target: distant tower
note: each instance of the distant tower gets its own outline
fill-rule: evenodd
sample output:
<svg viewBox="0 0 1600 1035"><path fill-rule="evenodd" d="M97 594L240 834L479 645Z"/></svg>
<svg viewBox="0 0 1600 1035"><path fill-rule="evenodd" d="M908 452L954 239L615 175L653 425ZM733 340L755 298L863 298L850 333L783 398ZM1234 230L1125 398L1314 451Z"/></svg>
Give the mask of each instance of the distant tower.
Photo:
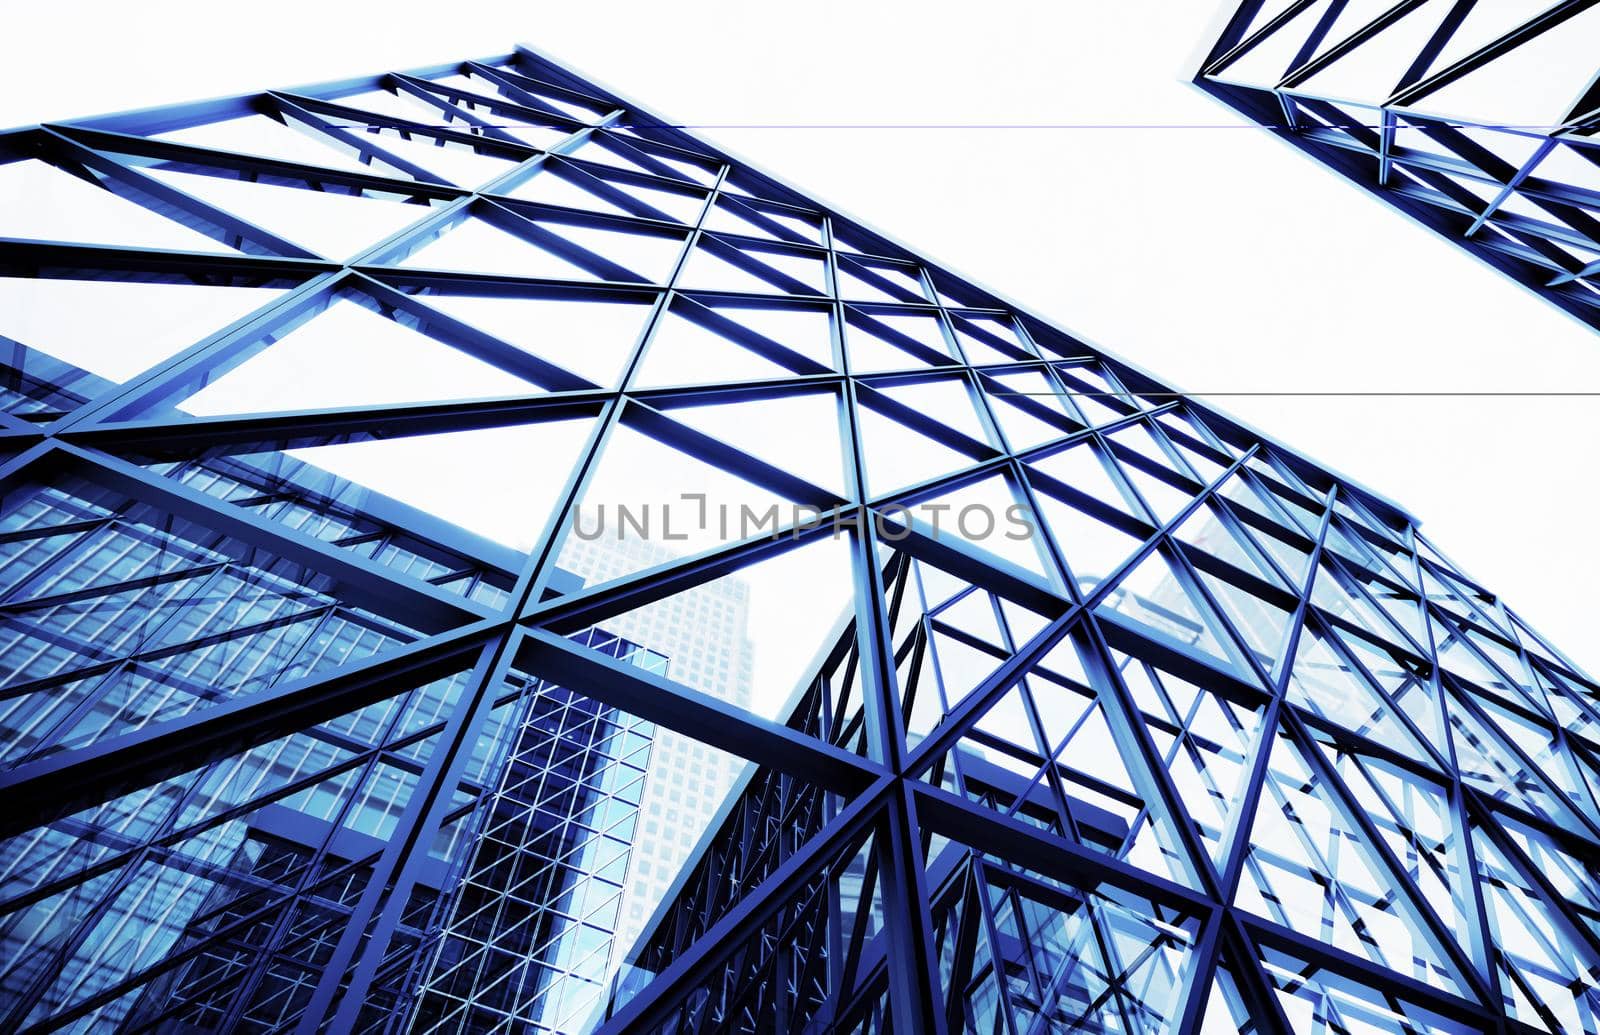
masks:
<svg viewBox="0 0 1600 1035"><path fill-rule="evenodd" d="M617 942L622 951L632 944L656 905L664 899L695 845L696 833L712 822L738 775L737 760L664 728L656 736L640 804L641 836L631 867L617 925ZM665 671L743 709L751 706L754 652L749 638L749 587L736 579L713 582L679 595L642 614L618 616L610 625L620 635L648 643L669 659ZM675 555L663 545L633 536L618 538L612 535L593 540L572 539L562 555L562 563L591 582L603 582L670 561Z"/></svg>

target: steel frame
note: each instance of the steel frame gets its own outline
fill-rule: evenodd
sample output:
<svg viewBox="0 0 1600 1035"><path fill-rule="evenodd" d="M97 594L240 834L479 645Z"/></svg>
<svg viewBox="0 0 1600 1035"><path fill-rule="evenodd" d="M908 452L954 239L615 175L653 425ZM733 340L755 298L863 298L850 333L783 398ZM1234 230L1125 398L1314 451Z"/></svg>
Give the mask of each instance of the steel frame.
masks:
<svg viewBox="0 0 1600 1035"><path fill-rule="evenodd" d="M1580 182L1575 168L1563 173L1549 158L1558 151L1577 167L1600 166L1600 71L1588 80L1552 126L1504 125L1475 111L1441 111L1430 105L1439 91L1542 38L1592 31L1593 20L1578 26L1593 0L1556 0L1443 65L1438 61L1478 7L1477 0L1433 4L1397 0L1363 22L1339 21L1348 4L1305 0L1270 7L1266 0L1247 0L1234 11L1194 75L1195 84L1252 121L1277 131L1276 135L1590 327L1600 328L1600 199L1595 182ZM1425 18L1435 24L1395 82L1372 82L1370 94L1358 99L1317 90L1314 77L1342 60L1352 64ZM1291 35L1303 41L1274 82L1242 82L1229 70L1264 45Z"/></svg>
<svg viewBox="0 0 1600 1035"><path fill-rule="evenodd" d="M425 732L432 740L393 833L360 862L371 870L292 1025L300 1033L387 1024L362 1013L477 740L511 673L525 673L759 764L752 788L780 778L826 799L787 855L758 871L734 902L663 905L662 917L693 908L700 931L649 983L609 1004L602 1031L648 1030L680 1012L809 888L862 850L883 908L880 935L837 947L873 976L836 992L829 1018L867 1030L946 1032L973 1023L961 967L1009 942L995 901L1020 894L1077 917L1106 961L1112 917L1141 909L1190 924L1176 999L1152 1006L1119 983L1091 1006L1114 1016L1085 1022L1156 1031L1141 1010L1172 1008L1163 1029L1191 1035L1210 1017L1245 1011L1257 1031L1295 1031L1282 1001L1299 990L1262 966L1269 952L1372 990L1392 1010L1420 1008L1474 1031L1540 1031L1507 1007L1513 979L1485 907L1474 830L1510 862L1591 981L1600 970L1600 919L1548 876L1538 859L1555 848L1593 868L1599 842L1600 690L1494 597L1438 556L1402 509L942 268L534 51L11 132L0 137L0 161L42 159L241 251L229 256L7 238L0 242L0 273L11 277L285 286L284 295L120 386L40 417L0 411L0 487L14 500L31 487L90 482L322 577L329 597L416 631L414 642L141 728L9 765L0 780L9 801L0 834L16 840L113 798L273 742L450 674L467 672L458 705ZM434 288L498 295L640 300L651 311L618 383L629 385L669 307L695 311L703 323L791 374L681 389L602 386L460 322L438 318L454 346L539 387L528 396L209 418L162 410L160 404L271 331L311 317L340 291L416 315ZM580 416L594 421L582 458L527 558L508 558L424 513L396 515L391 525L461 565L428 581L308 535L153 470L150 464L362 439L546 422ZM787 722L765 720L687 685L583 646L574 633L832 534L845 525L853 556L853 611L804 706ZM557 567L562 529L615 433L627 427L822 513L816 526L729 542L604 585L576 587ZM1240 886L1277 848L1251 842L1258 810L1283 807L1272 760L1291 744L1339 825L1377 861L1383 908L1421 919L1414 936L1456 980L1455 992L1240 904ZM328 190L377 191L435 206L422 220L341 263L147 176L145 168L203 168ZM1001 474L1036 515L1054 500L1137 543L1115 567L1090 574L1070 537L1042 522L1043 549L1060 576L1040 576L885 513ZM1014 802L970 792L960 761L987 714L1025 684L1094 701L1134 786L1096 783L1060 757L1036 689L1020 696L1034 743L1009 746L1040 772ZM798 392L826 394L839 414L847 490L842 496L672 419L675 404L780 398ZM1174 740L1195 745L1194 712L1156 715L1143 687L1182 680L1257 723L1244 737L1236 804L1219 830L1205 829L1174 775ZM1453 816L1451 895L1466 905L1459 925L1433 908L1416 853L1383 834L1371 805L1333 762L1348 753L1434 789ZM470 215L531 237L594 277L592 282L398 267L399 256ZM340 145L383 173L355 173L150 139L155 134L254 111ZM1344 666L1425 751L1415 754L1309 707L1293 688L1305 629L1335 638ZM871 410L964 457L960 469L884 494L869 486L862 416ZM829 315L831 363L823 364L716 314L742 305L797 306ZM890 332L882 337L915 361L899 372L855 373L846 336L874 323L874 310L935 320L949 355ZM1037 631L984 642L914 587L932 569L968 587L957 596L1038 615ZM384 135L345 128L354 123L515 163L476 190L457 186L383 147ZM657 282L542 228L608 228L680 241L671 272ZM983 442L893 398L893 387L939 380L959 384L979 414ZM508 198L499 192L552 165L627 214L608 215ZM679 277L699 245L770 284L767 294L690 290ZM1496 792L1492 774L1463 774L1458 712L1513 766L1521 799ZM347 107L340 99L374 88L419 99L452 120L450 130ZM1171 570L1166 587L1198 615L1187 642L1170 606L1124 593L1123 580L1149 561ZM1083 798L1087 787L1136 811L1127 843L1106 851ZM45 1031L86 1018L125 991L120 986L43 1016L22 1000L9 1023ZM934 645L953 635L994 663L977 685L958 689ZM1263 651L1235 607L1241 593L1285 613L1286 638ZM1097 458L1116 499L1038 466L1075 448ZM1163 874L1129 858L1137 832L1160 826L1176 870ZM697 200L699 217L681 224L625 188L654 188ZM703 1030L797 1030L782 1012L753 1019L698 1013ZM1008 981L1000 981L993 1030L1034 1031ZM823 271L822 291L761 261L761 254L813 258ZM1435 703L1438 729L1382 695L1415 687ZM716 205L744 212L766 236L706 229ZM1043 443L1013 444L1004 415L1019 412L1052 430ZM1482 250L1530 284L1536 248ZM1395 203L1445 229L1467 218L1404 194ZM1012 395L1003 375L1041 376L1061 402ZM629 159L631 172L568 157L592 140ZM1197 515L1217 522L1232 552L1183 537ZM1582 317L1573 280L1586 274L1566 268L1545 293ZM513 122L568 134L544 151L506 132ZM982 320L1015 336L988 343L999 363L967 353ZM464 71L500 90L497 98L431 82ZM1550 737L1548 758L1501 731L1511 721ZM939 869L934 837L964 847L967 870ZM1331 108L1286 84L1277 94L1337 125ZM1201 84L1260 116L1264 97L1227 91L1207 74ZM1037 960L1020 951L1002 962L1043 989ZM931 728L911 730L917 696L941 703ZM1320 156L1331 130L1300 129L1288 138ZM865 303L843 286L848 274L892 300ZM1030 819L1024 799L1056 803L1054 825ZM1407 677L1397 689L1370 663L1379 657ZM1082 673L1052 672L1063 652L1081 659ZM42 900L46 887L12 899L8 911ZM1246 42L1225 37L1206 68ZM39 603L0 600L7 619ZM1461 672L1437 637L1475 664ZM810 243L779 215L816 228ZM1208 629L1221 654L1196 646Z"/></svg>

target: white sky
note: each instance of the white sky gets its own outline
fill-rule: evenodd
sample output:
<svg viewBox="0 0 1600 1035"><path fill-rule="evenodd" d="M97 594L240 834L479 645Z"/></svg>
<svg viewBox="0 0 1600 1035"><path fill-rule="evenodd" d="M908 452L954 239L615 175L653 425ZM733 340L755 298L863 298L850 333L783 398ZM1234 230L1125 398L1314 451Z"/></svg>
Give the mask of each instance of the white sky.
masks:
<svg viewBox="0 0 1600 1035"><path fill-rule="evenodd" d="M522 39L662 113L691 124L986 123L1150 124L1227 128L950 131L708 130L703 133L822 199L1186 389L1198 391L1347 390L1600 390L1600 337L1204 97L1185 81L1215 12L1208 0L1123 0L1115 4L1007 3L976 17L971 4L815 2L799 6L728 3L466 4L272 2L251 8L187 2L139 5L61 1L10 8L0 46L0 126L18 125L492 54ZM1598 499L1591 478L1600 411L1587 399L1378 399L1230 398L1221 407L1408 506L1439 545L1580 663L1600 670L1592 585L1600 583L1600 553L1573 549Z"/></svg>

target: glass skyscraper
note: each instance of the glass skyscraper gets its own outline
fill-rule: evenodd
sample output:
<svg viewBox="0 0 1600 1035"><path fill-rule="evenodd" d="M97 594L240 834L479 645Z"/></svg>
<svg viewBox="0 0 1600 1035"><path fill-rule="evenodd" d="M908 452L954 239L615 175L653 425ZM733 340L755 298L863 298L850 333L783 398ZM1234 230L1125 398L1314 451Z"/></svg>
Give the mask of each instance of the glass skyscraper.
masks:
<svg viewBox="0 0 1600 1035"><path fill-rule="evenodd" d="M415 1030L489 1030L529 1023L552 1030L567 1030L594 1009L610 974L630 854L640 826L640 799L647 784L652 732L649 726L563 687L546 687L530 697L501 769L500 783L473 838L464 871L446 880L452 898L418 940L428 945L410 968L393 967L392 999L371 1003L392 1018L403 1017L408 1000L417 998ZM662 673L664 658L619 640L604 646Z"/></svg>
<svg viewBox="0 0 1600 1035"><path fill-rule="evenodd" d="M693 849L698 833L714 818L743 766L741 761L710 750L694 739L662 729L653 742L649 772L641 798L639 853L630 866L616 931L621 946L632 944L654 907L666 896ZM674 677L692 679L711 695L742 708L750 708L753 687L752 646L748 636L750 588L738 579L727 579L675 596L668 605L637 616L620 616L612 622L612 632L651 644L653 651L670 657ZM673 558L667 546L633 536L604 536L592 541L575 540L563 552L563 564L590 582L601 582Z"/></svg>
<svg viewBox="0 0 1600 1035"><path fill-rule="evenodd" d="M559 1032L1348 1032L1600 1035L1600 687L1427 539L1408 511L526 48L481 60L15 131L0 138L0 792L0 1028L10 1031Z"/></svg>

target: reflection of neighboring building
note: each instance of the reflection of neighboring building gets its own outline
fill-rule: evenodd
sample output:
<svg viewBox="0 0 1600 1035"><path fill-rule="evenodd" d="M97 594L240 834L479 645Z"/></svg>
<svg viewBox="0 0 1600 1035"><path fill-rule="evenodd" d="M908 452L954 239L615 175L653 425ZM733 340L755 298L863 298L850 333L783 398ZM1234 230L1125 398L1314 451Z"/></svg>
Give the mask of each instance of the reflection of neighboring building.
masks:
<svg viewBox="0 0 1600 1035"><path fill-rule="evenodd" d="M568 1031L592 1010L610 970L625 876L639 823L639 799L651 753L652 726L565 688L545 685L522 703L523 713L500 770L500 781L472 837L473 848L432 939L437 940L415 982L420 986L411 1031L484 1031L531 1023L541 1030ZM619 638L590 634L587 645L660 674L667 659Z"/></svg>
<svg viewBox="0 0 1600 1035"><path fill-rule="evenodd" d="M1196 619L1190 603L1181 585L1175 577L1168 574L1147 593L1139 594L1120 587L1112 591L1106 600L1108 608L1185 645L1194 645L1210 635L1204 625Z"/></svg>
<svg viewBox="0 0 1600 1035"><path fill-rule="evenodd" d="M562 1032L593 1009L610 969L623 880L638 822L638 803L654 727L566 688L535 680L511 706L517 713L499 727L482 765L494 783L418 883L389 953L390 984L400 994L394 1018L410 1014L412 1031L486 1031L511 1023L537 1022L543 1031ZM210 1030L269 1017L290 1016L321 975L348 912L371 875L348 860L368 852L387 829L380 821L340 830L317 813L315 796L263 810L225 846L230 880L216 882L209 897L183 900L185 919L161 918L173 951L203 943L204 949L150 985L125 1014L132 1026L183 1018L185 1030ZM255 906L305 881L293 925L323 930L308 943L282 937L276 912ZM604 633L589 633L585 645L652 671L664 671L665 657ZM211 932L237 924L235 937L206 943ZM240 977L261 970L247 994L238 996ZM439 856L459 858L456 867L446 868Z"/></svg>
<svg viewBox="0 0 1600 1035"><path fill-rule="evenodd" d="M617 941L625 950L672 885L694 847L696 835L711 822L743 766L740 761L674 731L659 729L656 735L640 807L641 829L617 928ZM753 645L749 637L749 587L742 579L721 579L672 596L639 611L606 619L612 632L649 645L669 658L670 677L744 709L750 707L753 685ZM672 560L676 555L662 545L638 538L615 539L609 535L589 542L570 536L561 555L561 566L596 584Z"/></svg>
<svg viewBox="0 0 1600 1035"><path fill-rule="evenodd" d="M1429 546L1403 511L692 138L528 51L491 60L17 131L0 148L0 183L22 183L23 216L48 215L55 185L79 190L63 235L5 240L0 296L54 300L40 340L64 347L56 363L0 336L0 436L0 979L0 1032L582 1032L748 1033L1291 1031L1585 1031L1600 1014L1600 891L1586 862L1600 853L1600 689ZM654 460L617 444L633 433L770 497L825 500L784 469L802 458L747 450L750 416L864 469L872 498L837 501L863 517L898 500L1030 498L1087 596L956 543L852 530L846 610L829 637L812 569L762 567L781 551L810 565L824 539L729 543L684 580L660 581L673 542L548 542L576 492ZM110 287L202 301L212 290L273 290L221 325L171 341L99 332L137 316ZM752 624L782 654L826 648L789 705L754 711ZM1253 12L1327 30L1366 4L1251 1ZM1214 543L1166 505L1202 486L1221 523ZM883 495L877 467L913 450L931 459L924 479ZM1443 8L1474 17L1518 4L1396 4L1392 25ZM665 345L681 319L707 333L678 363ZM79 351L128 362L78 377ZM758 571L793 580L749 600ZM683 380L641 377L663 355Z"/></svg>
<svg viewBox="0 0 1600 1035"><path fill-rule="evenodd" d="M1103 609L1121 614L1149 628L1159 631L1177 642L1189 645L1197 643L1207 635L1205 627L1196 618L1187 596L1176 578L1168 572L1144 592L1136 592L1121 583L1108 593L1102 605ZM1090 573L1079 578L1078 587L1086 596L1094 592L1107 575L1099 573Z"/></svg>
<svg viewBox="0 0 1600 1035"><path fill-rule="evenodd" d="M609 1017L687 951L750 891L777 871L792 854L825 826L837 805L837 796L765 765L748 765L735 775L736 782L694 827L683 827L686 844L677 863L650 898L637 900L648 910L631 945L619 938L621 965L602 1008L590 1020L591 1025ZM872 892L865 856L859 854L841 863L830 882L812 882L784 911L782 937L763 936L719 972L709 993L663 1030L678 1031L722 1030L716 1020L738 1016L745 1022L726 1030L766 1030L771 1018L783 1016L787 1030L831 1030L823 1014L829 1003L828 959L841 960L840 917ZM799 693L786 725L815 736L827 736L833 722L826 716L830 682L837 679L854 637L854 622L845 622L839 635L843 649L834 651ZM775 961L782 959L782 980L774 984ZM865 926L881 929L881 917Z"/></svg>
<svg viewBox="0 0 1600 1035"><path fill-rule="evenodd" d="M0 844L0 894L11 908L0 928L0 1016L8 1030L75 1010L108 1030L279 1030L293 1025L322 979L415 789L444 716L458 706L469 674L458 672L100 807ZM293 679L359 663L416 639L414 631L337 602L306 569L81 481L16 496L0 555L12 606L0 627L0 671L10 695L0 706L0 746L7 759L33 758L157 725ZM414 855L415 883L394 928L363 1013L397 1026L415 1011L415 1030L486 1030L513 1017L552 1030L590 1011L608 972L654 727L571 690L512 671L468 756L441 836ZM326 540L407 570L438 570L438 583L479 599L496 599L509 579L502 552L390 499L368 493L359 515L319 491L339 483L314 467L286 459L277 465L193 462L167 472L197 490L324 534ZM655 672L665 671L666 657L596 629L582 635L585 646Z"/></svg>

